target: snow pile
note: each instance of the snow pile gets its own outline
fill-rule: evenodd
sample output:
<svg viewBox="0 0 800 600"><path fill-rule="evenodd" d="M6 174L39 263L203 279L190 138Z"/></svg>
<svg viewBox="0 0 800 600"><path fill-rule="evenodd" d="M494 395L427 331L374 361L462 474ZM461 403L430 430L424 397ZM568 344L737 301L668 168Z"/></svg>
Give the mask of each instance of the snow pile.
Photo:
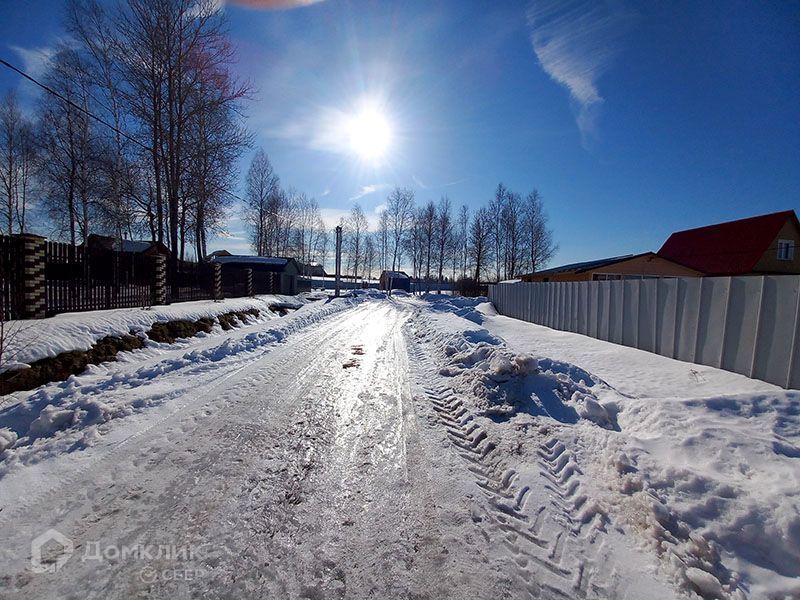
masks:
<svg viewBox="0 0 800 600"><path fill-rule="evenodd" d="M441 294L427 294L424 299L430 303L430 308L435 311L451 313L455 315L466 319L479 325L483 323L484 317L488 314L497 314L493 306L489 303L485 297L468 298Z"/></svg>
<svg viewBox="0 0 800 600"><path fill-rule="evenodd" d="M587 497L599 499L614 527L659 558L660 572L682 596L693 598L771 598L800 597L800 394L737 375L491 314L485 306L436 298L428 306L431 316L415 334L437 346L445 359L440 373L454 380L454 387L467 397L476 397L484 415L494 417L493 430L505 439L503 445L520 458L512 467L523 472L531 456L534 430L521 418L536 415L555 418L556 426L548 426L547 447L566 448L581 473L580 485ZM580 367L602 372L604 381Z"/></svg>
<svg viewBox="0 0 800 600"><path fill-rule="evenodd" d="M134 308L60 314L46 319L23 321L10 321L7 325L14 333L5 352L3 369L14 369L38 360L74 350L88 350L98 341L108 336L118 336L141 333L150 329L154 323L178 320L198 320L202 318L214 318L227 312L240 312L255 308L266 313L270 307L298 308L306 302L299 297L271 295L215 301L211 300L179 303L171 305L157 306L148 309Z"/></svg>
<svg viewBox="0 0 800 600"><path fill-rule="evenodd" d="M592 387L604 385L599 380L573 366L546 359L541 360L528 353L515 353L508 348L503 341L484 329L467 329L455 333L450 330L426 327L416 331L418 337L429 341L447 358L439 374L457 379L455 388L468 393L475 399L478 414L508 418L519 412L548 416L560 422L573 423L580 419L586 419L606 428L615 428L614 419L594 394ZM453 314L469 320L477 303L460 306ZM444 311L443 302L435 302L434 310ZM462 311L469 307L468 315Z"/></svg>
<svg viewBox="0 0 800 600"><path fill-rule="evenodd" d="M194 345L199 347L184 351L186 343L155 344L150 349L137 352L141 366L132 360L90 366L83 374L71 376L63 382L45 385L31 392L15 393L18 402L0 410L0 477L16 466L37 461L46 455L91 445L99 435L98 427L114 419L123 418L152 407L160 406L177 395L193 376L203 376L225 361L249 362L256 359L290 334L362 301L356 298L306 305L291 315L275 320L276 326L264 326L252 331L245 329L236 330L223 340L211 336ZM146 384L157 378L176 374L156 395Z"/></svg>
<svg viewBox="0 0 800 600"><path fill-rule="evenodd" d="M752 597L781 597L800 594L800 409L800 393L783 391L768 395L738 395L691 400L628 400L618 418L625 438L610 441L604 453L611 469L617 472L616 487L629 498L618 501L621 507L644 506L650 510L644 529L651 535L654 547L672 566L675 577L683 576L708 597L723 597L746 589ZM724 594L710 591L722 589Z"/></svg>

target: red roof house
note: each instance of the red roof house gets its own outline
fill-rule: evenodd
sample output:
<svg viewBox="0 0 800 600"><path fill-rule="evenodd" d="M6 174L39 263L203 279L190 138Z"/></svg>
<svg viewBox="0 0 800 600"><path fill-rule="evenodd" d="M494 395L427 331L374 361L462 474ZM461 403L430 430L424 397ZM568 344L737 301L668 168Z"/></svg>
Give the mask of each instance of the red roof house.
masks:
<svg viewBox="0 0 800 600"><path fill-rule="evenodd" d="M800 223L794 211L789 210L672 233L657 254L662 257L699 271L707 275L786 274L800 274Z"/></svg>

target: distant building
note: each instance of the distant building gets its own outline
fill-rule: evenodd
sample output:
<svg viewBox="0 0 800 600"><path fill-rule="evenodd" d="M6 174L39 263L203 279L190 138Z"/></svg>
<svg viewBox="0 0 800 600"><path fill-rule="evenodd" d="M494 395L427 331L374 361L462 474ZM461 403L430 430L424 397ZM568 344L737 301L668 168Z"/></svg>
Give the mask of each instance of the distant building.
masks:
<svg viewBox="0 0 800 600"><path fill-rule="evenodd" d="M311 263L307 264L303 267L303 272L306 276L315 277L326 277L328 276L324 269L322 265L318 264Z"/></svg>
<svg viewBox="0 0 800 600"><path fill-rule="evenodd" d="M216 257L227 256L232 256L232 254L226 250L225 249L222 249L214 251L207 255L206 260L210 260Z"/></svg>
<svg viewBox="0 0 800 600"><path fill-rule="evenodd" d="M144 240L136 240L118 239L111 236L104 236L96 234L89 234L86 245L89 248L111 250L127 252L149 256L162 255L168 257L171 253L169 249L162 243L156 241Z"/></svg>
<svg viewBox="0 0 800 600"><path fill-rule="evenodd" d="M253 280L253 294L276 294L293 295L298 293L298 277L301 271L299 263L294 258L276 257L267 257L244 255L228 255L216 255L209 260L221 264L223 269L223 278L226 278L226 270L231 274L234 270L251 269Z"/></svg>
<svg viewBox="0 0 800 600"><path fill-rule="evenodd" d="M168 256L172 253L163 243L138 240L121 240L118 246L121 251L134 253L148 256L152 256L160 254L164 256Z"/></svg>
<svg viewBox="0 0 800 600"><path fill-rule="evenodd" d="M525 282L548 282L635 279L667 277L695 277L703 275L698 271L657 255L651 252L622 256L569 264L524 275L519 278Z"/></svg>
<svg viewBox="0 0 800 600"><path fill-rule="evenodd" d="M411 279L404 271L392 271L384 270L381 274L379 280L380 290L386 290L397 289L411 292Z"/></svg>
<svg viewBox="0 0 800 600"><path fill-rule="evenodd" d="M794 210L789 210L673 233L658 252L659 256L697 270L707 275L800 274L800 252L796 251L800 243L800 224Z"/></svg>

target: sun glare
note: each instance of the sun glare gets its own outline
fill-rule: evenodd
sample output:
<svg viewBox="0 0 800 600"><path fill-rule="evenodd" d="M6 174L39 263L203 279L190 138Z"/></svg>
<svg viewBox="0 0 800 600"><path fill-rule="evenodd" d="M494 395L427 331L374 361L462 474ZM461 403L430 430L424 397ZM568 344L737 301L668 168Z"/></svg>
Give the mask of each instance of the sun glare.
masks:
<svg viewBox="0 0 800 600"><path fill-rule="evenodd" d="M387 153L391 140L391 129L385 115L373 108L367 108L350 118L349 131L350 145L353 152L365 161L378 161Z"/></svg>

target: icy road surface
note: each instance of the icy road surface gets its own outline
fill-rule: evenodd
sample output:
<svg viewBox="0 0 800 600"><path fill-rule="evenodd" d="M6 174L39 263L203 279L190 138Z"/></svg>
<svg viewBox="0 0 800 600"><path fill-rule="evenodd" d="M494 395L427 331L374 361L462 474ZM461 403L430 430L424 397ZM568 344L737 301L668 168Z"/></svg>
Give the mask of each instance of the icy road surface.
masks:
<svg viewBox="0 0 800 600"><path fill-rule="evenodd" d="M470 511L457 495L451 479L463 476L437 464L442 448L421 438L408 377L408 358L402 327L411 311L389 303L368 302L299 331L265 354L231 355L188 378L192 364L150 380L135 390L138 396L165 394L166 388L179 387L180 393L168 401L177 411L157 416L158 421L108 433L115 441L54 459L65 464L65 473L41 463L48 472L2 506L4 593L18 597L190 597L198 594L213 597L442 597L472 593L488 598L508 584L503 573L488 573L477 565L487 562L492 548L478 527L472 527L465 540L464 522L473 523ZM31 573L31 539L52 527L74 543L73 556L55 573ZM131 393L125 388L108 393Z"/></svg>
<svg viewBox="0 0 800 600"><path fill-rule="evenodd" d="M410 298L359 298L309 304L288 317L128 356L63 383L44 386L0 414L0 420L21 437L0 460L0 598L88 597L103 598L605 598L746 597L714 556L696 536L684 542L679 528L667 531L660 545L677 550L654 552L647 533L655 524L645 491L631 484L626 503L602 499L602 472L593 467L600 443L614 435L613 420L593 392L604 387L576 366L514 354L493 334L457 314L453 306L438 307ZM621 471L627 478L634 467L625 462Z"/></svg>

